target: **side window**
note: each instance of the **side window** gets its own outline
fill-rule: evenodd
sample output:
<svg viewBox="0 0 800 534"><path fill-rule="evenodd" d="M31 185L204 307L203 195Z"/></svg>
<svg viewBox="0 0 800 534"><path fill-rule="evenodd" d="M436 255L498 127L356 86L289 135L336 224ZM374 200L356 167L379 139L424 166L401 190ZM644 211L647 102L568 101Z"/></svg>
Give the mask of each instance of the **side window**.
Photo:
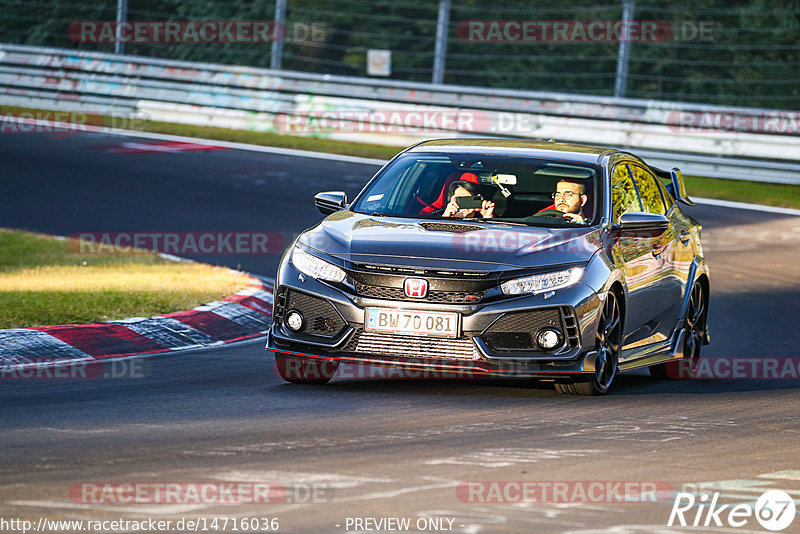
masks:
<svg viewBox="0 0 800 534"><path fill-rule="evenodd" d="M645 210L650 213L656 213L664 215L666 212L663 199L661 193L655 180L655 176L641 166L631 164L630 169L633 176Z"/></svg>
<svg viewBox="0 0 800 534"><path fill-rule="evenodd" d="M628 171L626 164L622 163L617 165L612 172L611 189L612 187L612 203L614 216L614 220L618 220L621 215L628 212L643 211L640 202L638 194Z"/></svg>
<svg viewBox="0 0 800 534"><path fill-rule="evenodd" d="M374 183L368 192L367 196L360 201L361 209L368 211L383 209L390 213L401 213L408 197L401 189L402 187L408 188L409 184L413 184L425 170L426 162L409 160L391 169L395 176L394 180L384 179Z"/></svg>
<svg viewBox="0 0 800 534"><path fill-rule="evenodd" d="M660 190L665 203L665 207L668 213L674 204L674 200L671 195L662 182L657 180L656 182Z"/></svg>

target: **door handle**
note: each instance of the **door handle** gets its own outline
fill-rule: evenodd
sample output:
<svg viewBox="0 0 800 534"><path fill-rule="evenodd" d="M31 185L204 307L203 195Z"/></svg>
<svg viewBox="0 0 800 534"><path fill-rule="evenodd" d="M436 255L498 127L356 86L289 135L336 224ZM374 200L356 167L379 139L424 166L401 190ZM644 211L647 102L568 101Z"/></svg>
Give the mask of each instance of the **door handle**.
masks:
<svg viewBox="0 0 800 534"><path fill-rule="evenodd" d="M668 245L664 245L657 247L653 247L651 251L653 257L655 258L659 258L664 251L668 248Z"/></svg>

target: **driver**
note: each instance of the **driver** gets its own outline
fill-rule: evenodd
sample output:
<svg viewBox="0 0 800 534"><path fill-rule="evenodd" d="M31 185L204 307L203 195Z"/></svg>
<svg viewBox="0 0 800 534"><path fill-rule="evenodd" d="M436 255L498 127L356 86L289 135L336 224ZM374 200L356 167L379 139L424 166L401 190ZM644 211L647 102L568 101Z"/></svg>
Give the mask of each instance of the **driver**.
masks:
<svg viewBox="0 0 800 534"><path fill-rule="evenodd" d="M582 183L574 182L567 180L561 180L556 185L556 190L552 195L554 202L554 209L563 213L564 218L574 223L585 224L586 222L582 212L582 208L586 203L588 198L585 192L585 187Z"/></svg>
<svg viewBox="0 0 800 534"><path fill-rule="evenodd" d="M474 183L468 181L460 180L452 183L448 190L448 202L441 217L466 218L473 217L492 218L494 215L494 210L495 206L494 202L483 200L480 209L460 209L455 198L465 196L475 196L479 195L478 188Z"/></svg>

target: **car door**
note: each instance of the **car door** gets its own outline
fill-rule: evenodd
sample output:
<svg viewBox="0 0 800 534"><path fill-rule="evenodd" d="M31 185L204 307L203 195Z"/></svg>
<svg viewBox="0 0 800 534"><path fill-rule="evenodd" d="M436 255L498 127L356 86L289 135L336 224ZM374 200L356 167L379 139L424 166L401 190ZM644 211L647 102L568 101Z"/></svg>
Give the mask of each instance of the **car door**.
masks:
<svg viewBox="0 0 800 534"><path fill-rule="evenodd" d="M668 255L664 259L668 262L663 295L664 307L664 321L673 327L677 325L680 319L679 315L681 310L683 297L685 293L690 269L695 253L692 241L692 222L679 208L674 199L664 185L661 180L655 179L665 203L666 213L671 225L667 231L671 233L672 241L671 248ZM667 335L672 335L671 330Z"/></svg>
<svg viewBox="0 0 800 534"><path fill-rule="evenodd" d="M623 343L623 348L631 348L650 343L657 329L661 293L659 285L652 282L660 278L660 260L652 253L655 245L653 236L645 234L621 235L614 245L614 254L617 265L625 274L627 289L625 304L625 329ZM617 164L612 170L611 195L614 223L625 213L646 211L632 176L627 161Z"/></svg>
<svg viewBox="0 0 800 534"><path fill-rule="evenodd" d="M680 285L673 275L674 268L673 257L675 253L675 230L670 225L664 233L651 239L651 252L654 262L653 272L648 282L654 288L660 292L653 309L654 320L653 341L657 341L667 339L671 333L674 323L668 319L668 302L674 295L675 290ZM636 163L630 163L629 168L641 200L645 212L659 214L667 216L667 211L664 199L655 176L649 169Z"/></svg>

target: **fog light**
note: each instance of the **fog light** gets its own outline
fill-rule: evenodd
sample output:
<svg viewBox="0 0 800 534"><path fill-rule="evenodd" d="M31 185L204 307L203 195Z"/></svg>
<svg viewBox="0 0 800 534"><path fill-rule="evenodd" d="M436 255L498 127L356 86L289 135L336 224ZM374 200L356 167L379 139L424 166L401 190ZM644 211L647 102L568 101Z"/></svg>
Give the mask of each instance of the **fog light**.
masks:
<svg viewBox="0 0 800 534"><path fill-rule="evenodd" d="M545 350L551 350L560 344L561 336L558 330L547 328L538 332L536 340L538 345Z"/></svg>
<svg viewBox="0 0 800 534"><path fill-rule="evenodd" d="M302 329L304 321L302 316L299 312L295 311L290 311L286 317L286 324L290 329L294 331L298 331Z"/></svg>

